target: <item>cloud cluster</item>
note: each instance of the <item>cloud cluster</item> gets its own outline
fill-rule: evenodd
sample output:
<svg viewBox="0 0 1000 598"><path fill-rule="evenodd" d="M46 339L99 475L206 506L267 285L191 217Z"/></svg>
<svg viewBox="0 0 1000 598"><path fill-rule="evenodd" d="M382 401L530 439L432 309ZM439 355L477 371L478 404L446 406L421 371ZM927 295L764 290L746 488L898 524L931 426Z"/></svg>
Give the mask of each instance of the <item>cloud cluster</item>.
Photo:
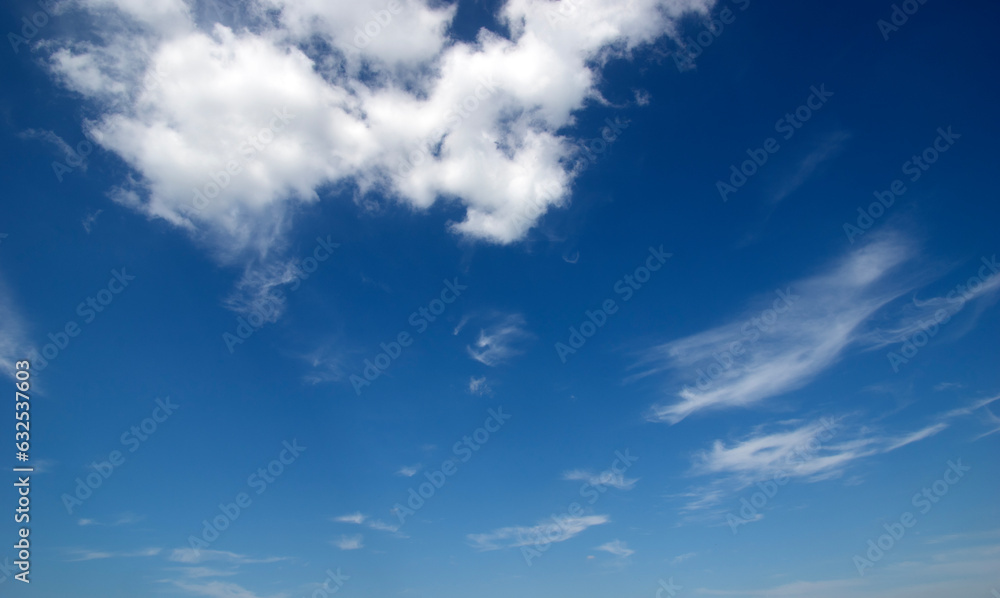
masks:
<svg viewBox="0 0 1000 598"><path fill-rule="evenodd" d="M456 39L450 33L457 6L413 0L366 0L347 4L317 0L257 0L241 7L239 23L217 11L215 19L186 1L81 0L75 4L89 20L78 36L38 44L53 75L66 87L89 99L97 114L85 124L89 137L124 160L135 173L114 190L115 199L145 214L184 228L228 259L248 251L262 255L279 247L298 203L312 203L328 195L353 194L358 198L390 197L419 211L444 200L464 209L464 217L450 227L460 235L497 243L513 243L549 209L566 204L574 172L566 162L574 144L560 132L589 101L603 102L596 88L605 62L674 32L676 21L687 12L707 13L712 0L638 0L624 4L608 0L512 0L500 7L493 30L481 29L474 40Z"/></svg>

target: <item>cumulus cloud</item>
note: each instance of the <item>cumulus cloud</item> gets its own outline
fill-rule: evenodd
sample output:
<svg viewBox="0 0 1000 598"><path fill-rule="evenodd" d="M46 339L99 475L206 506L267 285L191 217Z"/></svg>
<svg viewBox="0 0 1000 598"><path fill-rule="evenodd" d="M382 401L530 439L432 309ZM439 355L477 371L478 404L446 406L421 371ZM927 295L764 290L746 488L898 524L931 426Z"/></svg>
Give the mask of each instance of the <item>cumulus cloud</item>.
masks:
<svg viewBox="0 0 1000 598"><path fill-rule="evenodd" d="M610 0L510 0L497 11L498 32L482 29L473 41L448 36L458 6L405 0L390 15L383 0L340 3L317 0L255 0L235 11L198 11L186 0L139 3L129 0L82 0L75 5L90 18L82 34L38 44L55 79L90 101L98 114L84 124L89 137L124 160L134 172L113 191L113 198L152 218L160 218L186 230L228 259L247 251L262 255L279 248L298 204L317 202L324 195L386 196L420 211L442 200L463 208L464 215L450 226L458 235L499 243L515 242L551 208L566 205L574 174L572 141L560 133L589 100L603 101L595 88L605 63L672 33L682 14L709 11L712 0L640 0L624 4Z"/></svg>

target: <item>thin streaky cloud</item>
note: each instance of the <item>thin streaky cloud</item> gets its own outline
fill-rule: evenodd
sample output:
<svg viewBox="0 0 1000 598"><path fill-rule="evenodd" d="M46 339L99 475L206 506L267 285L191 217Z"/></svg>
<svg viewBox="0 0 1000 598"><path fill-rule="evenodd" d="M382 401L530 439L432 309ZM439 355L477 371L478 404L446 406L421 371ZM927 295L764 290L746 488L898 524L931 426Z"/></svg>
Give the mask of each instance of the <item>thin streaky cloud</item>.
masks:
<svg viewBox="0 0 1000 598"><path fill-rule="evenodd" d="M697 487L677 496L686 500L681 512L692 513L710 510L730 496L755 483L780 476L814 483L841 477L851 465L863 459L895 451L914 443L934 436L948 427L946 423L935 423L916 431L900 434L878 433L868 428L848 427L843 418L778 424L779 430L760 429L743 438L730 443L720 440L713 441L710 449L695 452L692 461L691 475L713 478L708 484Z"/></svg>
<svg viewBox="0 0 1000 598"><path fill-rule="evenodd" d="M599 550L607 552L619 558L627 558L636 553L633 549L628 548L627 543L617 539L595 547L595 550Z"/></svg>
<svg viewBox="0 0 1000 598"><path fill-rule="evenodd" d="M358 524L362 524L366 519L368 517L360 512L355 512L355 513L343 515L338 517L334 518L334 521L339 522Z"/></svg>
<svg viewBox="0 0 1000 598"><path fill-rule="evenodd" d="M496 366L523 352L520 345L532 336L527 331L524 317L519 314L512 314L502 318L498 323L481 330L475 344L467 347L468 354L475 360L488 366Z"/></svg>
<svg viewBox="0 0 1000 598"><path fill-rule="evenodd" d="M470 545L481 551L486 551L525 546L561 542L571 539L591 527L608 523L611 519L605 515L588 515L541 522L533 526L515 526L499 528L490 532L466 535Z"/></svg>
<svg viewBox="0 0 1000 598"><path fill-rule="evenodd" d="M897 235L886 235L855 250L821 274L792 282L784 293L792 298L765 331L754 330L758 337L746 336L749 319L736 319L727 324L657 346L647 352L637 366L644 369L632 379L664 371L675 371L689 381L697 378L700 382L676 392L674 400L653 404L647 415L648 420L675 424L695 413L707 410L750 406L770 398L802 387L838 361L846 348L860 339L863 324L880 309L906 292L909 286L902 283L890 284L887 280L892 272L915 255L912 246ZM715 355L727 352L734 341L742 341L745 351L725 369L719 366L716 379L702 383L697 370L708 371Z"/></svg>
<svg viewBox="0 0 1000 598"><path fill-rule="evenodd" d="M562 476L562 480L573 481L584 481L593 486L608 486L623 490L631 490L635 485L639 478L625 478L623 473L619 473L612 470L606 470L595 474L586 470L573 470L565 472Z"/></svg>
<svg viewBox="0 0 1000 598"><path fill-rule="evenodd" d="M395 473L400 476L405 477L412 477L417 474L420 470L422 466L419 464L409 466L403 466L398 469Z"/></svg>

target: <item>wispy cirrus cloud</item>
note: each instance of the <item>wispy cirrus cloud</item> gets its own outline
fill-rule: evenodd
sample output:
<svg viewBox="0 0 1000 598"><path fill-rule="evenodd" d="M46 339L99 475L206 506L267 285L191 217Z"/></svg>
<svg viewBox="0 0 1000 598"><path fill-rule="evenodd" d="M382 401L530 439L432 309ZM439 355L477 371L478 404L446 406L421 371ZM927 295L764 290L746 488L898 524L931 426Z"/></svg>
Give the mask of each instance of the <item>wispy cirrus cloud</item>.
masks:
<svg viewBox="0 0 1000 598"><path fill-rule="evenodd" d="M714 441L711 449L696 453L695 472L702 474L735 474L748 484L781 472L790 477L800 477L816 481L839 475L848 464L864 457L893 451L937 434L947 428L947 424L935 423L915 431L901 434L879 434L864 426L850 430L841 419L800 423L794 428L795 422L784 425L782 430L767 432L760 429L748 436L729 445L721 440Z"/></svg>
<svg viewBox="0 0 1000 598"><path fill-rule="evenodd" d="M484 376L478 378L474 377L470 377L468 390L472 394L482 395L491 393L491 389L487 382L486 377Z"/></svg>
<svg viewBox="0 0 1000 598"><path fill-rule="evenodd" d="M975 304L980 300L987 302L997 297L1000 290L1000 275L994 274L983 279L980 285L973 289L968 289L960 295L954 292L925 299L914 298L912 302L902 307L902 314L895 318L891 325L877 328L866 334L863 340L869 349L878 349L905 342L919 333L923 333L933 324L936 328L941 325L935 321L945 322L971 304Z"/></svg>
<svg viewBox="0 0 1000 598"><path fill-rule="evenodd" d="M73 556L68 560L71 562L76 562L114 558L150 557L159 555L162 551L161 548L154 547L135 551L119 551L115 552L88 550L84 549L75 549L70 551Z"/></svg>
<svg viewBox="0 0 1000 598"><path fill-rule="evenodd" d="M799 162L794 173L783 180L778 188L770 197L771 203L777 204L793 193L807 181L820 166L839 155L843 150L852 135L846 131L835 131L827 136Z"/></svg>
<svg viewBox="0 0 1000 598"><path fill-rule="evenodd" d="M595 547L595 550L599 550L607 552L619 558L627 558L636 553L634 550L628 548L626 542L617 539Z"/></svg>
<svg viewBox="0 0 1000 598"><path fill-rule="evenodd" d="M422 466L419 464L409 466L403 466L398 469L395 473L400 476L405 477L412 477L417 474L420 470Z"/></svg>
<svg viewBox="0 0 1000 598"><path fill-rule="evenodd" d="M698 476L717 476L710 485L679 495L688 500L685 511L696 511L711 508L732 493L759 481L772 478L778 474L811 482L840 477L855 462L877 455L891 452L935 436L949 428L956 418L975 415L994 428L974 440L1000 431L1000 421L989 409L989 405L1000 399L1000 395L972 401L968 405L930 416L930 422L914 431L890 432L869 426L855 426L851 424L852 417L846 416L808 421L796 420L758 427L746 436L731 442L716 439L710 448L694 454L691 474Z"/></svg>
<svg viewBox="0 0 1000 598"><path fill-rule="evenodd" d="M339 516L334 519L334 521L347 523L362 524L366 519L368 517L360 512L355 512L355 513Z"/></svg>
<svg viewBox="0 0 1000 598"><path fill-rule="evenodd" d="M690 553L685 553L677 556L671 559L670 563L674 566L678 565L683 562L697 555L697 553L693 552L688 552Z"/></svg>
<svg viewBox="0 0 1000 598"><path fill-rule="evenodd" d="M219 561L238 565L272 563L287 560L287 557L273 557L255 558L228 551L208 549L179 548L173 550L169 557L170 561L188 564L198 564L210 561Z"/></svg>
<svg viewBox="0 0 1000 598"><path fill-rule="evenodd" d="M467 351L472 358L488 366L496 366L521 353L521 344L532 336L526 329L525 318L519 314L511 314L502 317L498 322L481 330L477 339L473 346L468 346Z"/></svg>
<svg viewBox="0 0 1000 598"><path fill-rule="evenodd" d="M31 344L27 339L27 331L22 317L15 305L14 299L2 277L0 277L0 368L9 378L14 376L16 362L25 359Z"/></svg>
<svg viewBox="0 0 1000 598"><path fill-rule="evenodd" d="M610 469L595 474L587 470L573 470L565 472L562 476L562 480L573 481L585 481L594 487L608 486L623 490L631 490L639 478L626 478L623 473L616 472Z"/></svg>
<svg viewBox="0 0 1000 598"><path fill-rule="evenodd" d="M673 400L652 405L647 416L649 420L674 424L697 412L753 405L771 397L802 387L836 362L848 347L863 337L865 323L879 310L911 289L916 282L890 276L917 254L914 247L899 235L886 234L851 252L822 273L793 282L784 293L793 297L782 313L778 307L765 329L758 324L760 312L702 332L652 347L635 366L641 371L629 378L634 379L670 370L688 379L699 378L696 385L683 387ZM714 373L712 380L706 380L696 373L701 368ZM729 354L734 343L741 343L739 355ZM711 366L722 353L729 358Z"/></svg>
<svg viewBox="0 0 1000 598"><path fill-rule="evenodd" d="M403 534L399 533L399 526L390 524L385 522L380 519L372 519L359 511L354 513L345 515L334 518L333 521L358 525L364 525L371 529L395 534L399 537L408 537ZM341 538L349 538L347 535ZM361 538L360 534L357 538Z"/></svg>
<svg viewBox="0 0 1000 598"><path fill-rule="evenodd" d="M695 590L697 594L711 596L728 596L739 598L763 597L768 598L796 598L804 596L811 598L938 598L942 596L990 596L982 590L995 583L997 558L1000 554L1000 546L994 543L941 550L915 549L901 561L872 569L864 577L818 580L798 580L771 587L730 590L699 588Z"/></svg>
<svg viewBox="0 0 1000 598"><path fill-rule="evenodd" d="M978 440L984 437L1000 432L1000 417L996 416L990 408L989 405L1000 399L1000 394L990 397L982 399L978 399L966 406L955 409L947 412L941 416L941 421L946 422L951 419L965 416L976 415L990 430L975 437L974 440Z"/></svg>
<svg viewBox="0 0 1000 598"><path fill-rule="evenodd" d="M868 426L852 426L848 417L807 421L792 421L759 427L746 436L731 442L716 439L709 449L698 451L693 455L691 475L714 478L707 484L677 495L687 501L681 510L686 513L710 510L724 500L754 483L780 476L812 483L841 477L851 465L863 459L897 450L916 442L932 437L948 427L947 423L937 422L911 432L896 433L880 432Z"/></svg>
<svg viewBox="0 0 1000 598"><path fill-rule="evenodd" d="M110 523L103 522L93 518L82 518L78 520L78 525L83 526L89 526L93 525L104 526L102 525L117 526L128 525L140 522L146 517L127 512L120 515Z"/></svg>
<svg viewBox="0 0 1000 598"><path fill-rule="evenodd" d="M199 596L205 596L209 598L268 598L245 588L237 584L229 582L215 581L200 583L181 580L175 580L171 582L178 588L191 594ZM285 594L275 595L269 598L282 598Z"/></svg>
<svg viewBox="0 0 1000 598"><path fill-rule="evenodd" d="M367 525L372 529L393 533L398 532L399 526L390 524L378 519L372 520Z"/></svg>
<svg viewBox="0 0 1000 598"><path fill-rule="evenodd" d="M608 523L611 519L605 515L588 515L584 516L567 517L545 521L533 526L515 526L499 528L490 532L484 533L467 535L470 545L479 550L485 551L534 545L540 542L546 544L569 540L591 527Z"/></svg>
<svg viewBox="0 0 1000 598"><path fill-rule="evenodd" d="M61 137L53 131L42 129L28 129L19 133L19 137L23 139L33 139L46 142L54 146L58 152L61 160L83 171L86 171L87 165L86 154L81 154L77 152ZM92 146L88 140L87 144Z"/></svg>

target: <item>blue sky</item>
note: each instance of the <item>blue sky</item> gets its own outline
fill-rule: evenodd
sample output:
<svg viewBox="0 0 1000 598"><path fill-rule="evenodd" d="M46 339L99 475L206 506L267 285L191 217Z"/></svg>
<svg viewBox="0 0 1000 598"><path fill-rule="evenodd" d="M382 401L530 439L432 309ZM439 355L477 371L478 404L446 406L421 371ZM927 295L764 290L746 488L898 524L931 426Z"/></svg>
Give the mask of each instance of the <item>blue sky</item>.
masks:
<svg viewBox="0 0 1000 598"><path fill-rule="evenodd" d="M0 362L13 390L16 361L31 360L31 584L16 580L15 550L0 551L2 592L14 596L297 598L309 596L793 596L861 598L1000 595L1000 514L996 500L1000 401L996 173L996 5L988 3L761 3L756 0L542 1L469 3L256 1L252 3L81 1L7 4L1 105L4 206L0 240ZM10 488L3 536L16 542L16 490Z"/></svg>

